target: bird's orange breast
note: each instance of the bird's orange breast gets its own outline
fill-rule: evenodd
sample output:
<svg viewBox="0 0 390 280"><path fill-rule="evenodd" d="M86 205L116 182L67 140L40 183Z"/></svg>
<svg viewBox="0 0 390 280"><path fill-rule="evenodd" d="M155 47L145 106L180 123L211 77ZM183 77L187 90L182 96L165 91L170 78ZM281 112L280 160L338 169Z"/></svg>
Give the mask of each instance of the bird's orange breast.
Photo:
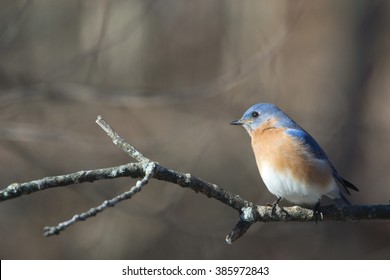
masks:
<svg viewBox="0 0 390 280"><path fill-rule="evenodd" d="M320 188L327 188L331 182L332 178L332 169L326 161L314 157L307 146L303 143L289 135L285 133L285 129L274 127L272 122L268 122L261 126L256 130L251 133L252 145L256 160L260 173L265 163L276 171L290 174L296 180L302 183L303 186L311 185Z"/></svg>

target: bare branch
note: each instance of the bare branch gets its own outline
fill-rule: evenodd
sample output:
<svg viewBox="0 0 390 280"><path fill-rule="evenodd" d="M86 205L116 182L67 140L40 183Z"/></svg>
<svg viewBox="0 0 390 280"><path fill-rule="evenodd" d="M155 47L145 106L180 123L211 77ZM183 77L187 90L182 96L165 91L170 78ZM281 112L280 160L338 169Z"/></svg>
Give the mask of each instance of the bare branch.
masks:
<svg viewBox="0 0 390 280"><path fill-rule="evenodd" d="M27 194L33 193L42 190L55 187L59 187L88 182L92 182L98 180L119 178L120 177L129 177L138 178L144 176L144 171L141 164L137 163L130 163L115 167L83 171L81 171L65 175L54 176L23 183L13 183L6 188L0 191L0 202L18 197Z"/></svg>
<svg viewBox="0 0 390 280"><path fill-rule="evenodd" d="M51 188L105 179L124 177L141 178L129 191L105 201L100 205L80 214L75 215L70 219L53 227L44 227L44 235L48 236L59 233L76 222L85 220L124 200L130 199L146 185L151 178L166 181L195 191L217 200L237 211L239 215L239 221L230 234L226 237L226 241L230 244L245 234L252 224L259 222L304 222L315 221L314 210L297 206L281 208L277 207L272 213L272 208L267 206L259 206L236 195L215 184L204 181L194 176L169 169L147 158L124 140L99 116L96 122L106 131L116 145L138 161L120 166L86 171L81 171L66 175L49 177L24 183L15 183L0 191L0 202L35 192ZM321 207L321 221L350 221L379 219L390 220L390 205L355 205L342 207L334 206Z"/></svg>
<svg viewBox="0 0 390 280"><path fill-rule="evenodd" d="M277 207L273 213L270 206L255 206L253 207L245 207L241 209L240 219L232 231L226 238L226 242L230 244L242 236L249 228L253 223L258 222L317 222L314 210L305 208L299 206L287 207ZM342 206L330 205L328 206L321 207L321 221L346 221L369 220L390 220L390 205L362 205Z"/></svg>

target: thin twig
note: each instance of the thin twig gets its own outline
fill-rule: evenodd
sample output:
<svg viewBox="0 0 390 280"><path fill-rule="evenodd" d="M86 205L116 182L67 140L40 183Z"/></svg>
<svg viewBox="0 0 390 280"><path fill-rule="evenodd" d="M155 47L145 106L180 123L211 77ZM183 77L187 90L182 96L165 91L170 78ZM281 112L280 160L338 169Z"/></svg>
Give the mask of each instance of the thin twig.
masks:
<svg viewBox="0 0 390 280"><path fill-rule="evenodd" d="M150 160L144 156L137 150L131 145L129 144L113 130L107 122L99 115L97 118L96 122L108 135L108 136L112 138L113 143L139 162L149 162Z"/></svg>

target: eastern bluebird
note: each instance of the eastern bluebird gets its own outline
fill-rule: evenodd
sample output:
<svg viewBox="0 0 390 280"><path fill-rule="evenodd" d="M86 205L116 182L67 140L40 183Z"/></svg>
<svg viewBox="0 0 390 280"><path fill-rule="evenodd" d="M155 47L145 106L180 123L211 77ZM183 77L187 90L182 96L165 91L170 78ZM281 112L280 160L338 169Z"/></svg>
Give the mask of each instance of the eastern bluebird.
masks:
<svg viewBox="0 0 390 280"><path fill-rule="evenodd" d="M344 197L343 193L350 194L348 188L358 192L358 188L351 183L339 176L336 170L329 160L325 153L313 138L287 115L276 106L272 104L256 104L247 110L241 119L231 122L232 125L242 125L247 131L251 137L251 141L257 164L260 174L268 190L278 198L273 205L277 205L282 198L299 205L319 206L319 202L323 195L335 200L338 205L350 205L349 201Z"/></svg>

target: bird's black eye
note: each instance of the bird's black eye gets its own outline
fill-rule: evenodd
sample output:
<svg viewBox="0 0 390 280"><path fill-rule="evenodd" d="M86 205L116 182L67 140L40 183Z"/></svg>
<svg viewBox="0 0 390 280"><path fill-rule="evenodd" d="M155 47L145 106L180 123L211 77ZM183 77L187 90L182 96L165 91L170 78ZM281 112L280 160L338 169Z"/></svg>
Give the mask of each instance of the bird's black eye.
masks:
<svg viewBox="0 0 390 280"><path fill-rule="evenodd" d="M254 111L253 113L252 111L251 117L253 118L257 118L259 115L260 114L256 111Z"/></svg>

